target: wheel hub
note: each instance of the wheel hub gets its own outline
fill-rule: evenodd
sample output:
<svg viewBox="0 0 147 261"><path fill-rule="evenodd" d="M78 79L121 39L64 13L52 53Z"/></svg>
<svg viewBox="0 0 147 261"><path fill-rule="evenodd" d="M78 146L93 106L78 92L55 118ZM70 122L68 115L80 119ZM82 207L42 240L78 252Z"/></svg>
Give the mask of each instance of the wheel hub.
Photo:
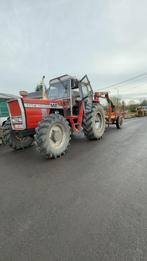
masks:
<svg viewBox="0 0 147 261"><path fill-rule="evenodd" d="M50 135L49 137L51 141L54 145L54 146L58 146L62 143L63 137L63 132L61 127L56 125L52 127L50 131Z"/></svg>
<svg viewBox="0 0 147 261"><path fill-rule="evenodd" d="M100 129L102 124L101 119L101 115L99 114L97 114L95 118L95 125L96 129Z"/></svg>

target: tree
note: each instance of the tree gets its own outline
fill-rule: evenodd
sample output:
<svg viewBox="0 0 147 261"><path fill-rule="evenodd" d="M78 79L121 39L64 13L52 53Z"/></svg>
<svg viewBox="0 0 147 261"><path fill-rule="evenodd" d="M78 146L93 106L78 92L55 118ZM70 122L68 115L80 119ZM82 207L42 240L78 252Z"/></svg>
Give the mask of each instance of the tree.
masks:
<svg viewBox="0 0 147 261"><path fill-rule="evenodd" d="M129 111L133 113L135 113L137 108L137 107L140 105L133 100L130 100L127 107L128 111Z"/></svg>
<svg viewBox="0 0 147 261"><path fill-rule="evenodd" d="M147 106L147 100L145 99L139 104L142 106Z"/></svg>
<svg viewBox="0 0 147 261"><path fill-rule="evenodd" d="M120 98L115 96L111 96L111 99L114 105L117 106L121 106L122 105L121 100Z"/></svg>

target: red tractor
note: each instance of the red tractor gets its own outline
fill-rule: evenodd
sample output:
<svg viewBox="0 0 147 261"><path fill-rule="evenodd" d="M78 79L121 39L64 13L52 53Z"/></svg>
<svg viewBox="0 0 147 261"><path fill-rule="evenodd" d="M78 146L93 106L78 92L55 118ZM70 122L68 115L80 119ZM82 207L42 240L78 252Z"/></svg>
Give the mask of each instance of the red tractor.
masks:
<svg viewBox="0 0 147 261"><path fill-rule="evenodd" d="M35 93L31 94L24 92L20 92L21 96L9 101L8 104L9 113L10 117L5 124L4 129L4 139L6 144L16 150L30 146L34 140L34 136L39 151L48 158L56 158L64 154L68 147L71 137L71 132L81 133L82 129L86 137L90 140L98 140L102 138L105 130L105 115L103 107L100 105L97 93L94 94L88 78L86 75L80 80L79 80L68 75L63 75L50 81L48 91L45 87L43 81Z"/></svg>

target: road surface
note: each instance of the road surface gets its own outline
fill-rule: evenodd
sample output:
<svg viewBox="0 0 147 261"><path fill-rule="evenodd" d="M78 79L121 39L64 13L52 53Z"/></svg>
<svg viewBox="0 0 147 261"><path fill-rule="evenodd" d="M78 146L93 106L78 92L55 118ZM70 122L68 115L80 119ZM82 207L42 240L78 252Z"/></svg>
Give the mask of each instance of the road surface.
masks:
<svg viewBox="0 0 147 261"><path fill-rule="evenodd" d="M147 118L127 120L122 130L118 130L114 127L107 129L104 137L101 141L95 142L89 142L82 136L73 138L68 153L60 159L47 161L40 156L33 147L29 149L17 152L13 152L8 148L0 145L0 261L100 261L147 261Z"/></svg>

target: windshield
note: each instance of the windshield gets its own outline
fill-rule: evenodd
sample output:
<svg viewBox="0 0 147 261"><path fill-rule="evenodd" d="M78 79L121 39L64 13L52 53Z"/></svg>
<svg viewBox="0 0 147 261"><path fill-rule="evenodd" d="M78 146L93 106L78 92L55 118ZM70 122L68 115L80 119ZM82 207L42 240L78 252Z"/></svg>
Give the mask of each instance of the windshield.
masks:
<svg viewBox="0 0 147 261"><path fill-rule="evenodd" d="M69 98L70 94L70 81L68 80L69 81L59 82L61 81L52 84L52 82L49 88L48 95L49 99L53 99L51 100L58 99L64 99Z"/></svg>

